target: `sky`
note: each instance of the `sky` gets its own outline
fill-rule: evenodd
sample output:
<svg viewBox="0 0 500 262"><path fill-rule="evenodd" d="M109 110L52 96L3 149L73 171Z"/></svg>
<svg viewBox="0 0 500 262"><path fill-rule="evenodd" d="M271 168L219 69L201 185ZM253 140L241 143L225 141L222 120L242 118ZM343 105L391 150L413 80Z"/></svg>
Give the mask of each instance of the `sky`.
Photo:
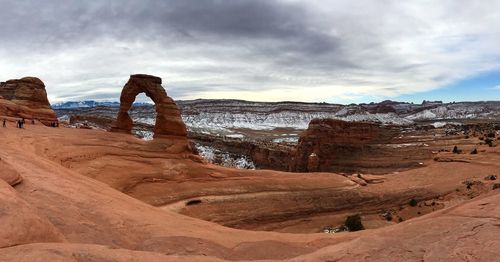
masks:
<svg viewBox="0 0 500 262"><path fill-rule="evenodd" d="M176 100L226 98L260 101L301 101L343 103L377 102L387 99L412 102L427 100L457 101L500 100L500 0L452 0L426 1L374 0L370 1L310 0L90 0L83 1L62 0L0 0L0 81L34 75L44 81L51 102L87 100L116 101L130 74L140 73L151 74L161 77L168 94Z"/></svg>

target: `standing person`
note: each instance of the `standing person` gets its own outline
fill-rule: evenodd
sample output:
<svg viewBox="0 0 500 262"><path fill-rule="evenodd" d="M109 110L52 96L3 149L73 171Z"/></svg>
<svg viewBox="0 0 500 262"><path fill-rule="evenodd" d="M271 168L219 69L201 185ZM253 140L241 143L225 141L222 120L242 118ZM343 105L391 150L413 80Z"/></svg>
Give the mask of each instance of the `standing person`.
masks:
<svg viewBox="0 0 500 262"><path fill-rule="evenodd" d="M6 125L6 119L3 119L3 126L5 129Z"/></svg>
<svg viewBox="0 0 500 262"><path fill-rule="evenodd" d="M24 128L25 120L26 119L22 118L21 123L21 128Z"/></svg>

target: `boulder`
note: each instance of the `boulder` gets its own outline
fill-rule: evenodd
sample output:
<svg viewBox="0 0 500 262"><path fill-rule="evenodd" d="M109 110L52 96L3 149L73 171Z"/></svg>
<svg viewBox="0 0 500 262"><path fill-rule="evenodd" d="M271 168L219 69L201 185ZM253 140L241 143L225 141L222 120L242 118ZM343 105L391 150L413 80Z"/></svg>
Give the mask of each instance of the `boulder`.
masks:
<svg viewBox="0 0 500 262"><path fill-rule="evenodd" d="M130 133L133 126L133 121L128 113L137 95L141 93L144 93L154 101L157 113L154 131L154 138L165 136L176 136L187 137L187 129L181 117L180 111L173 99L168 96L165 90L162 86L162 82L161 78L155 76L140 74L135 75L131 75L129 80L123 88L120 98L120 108L115 126L110 130L113 132L117 132Z"/></svg>

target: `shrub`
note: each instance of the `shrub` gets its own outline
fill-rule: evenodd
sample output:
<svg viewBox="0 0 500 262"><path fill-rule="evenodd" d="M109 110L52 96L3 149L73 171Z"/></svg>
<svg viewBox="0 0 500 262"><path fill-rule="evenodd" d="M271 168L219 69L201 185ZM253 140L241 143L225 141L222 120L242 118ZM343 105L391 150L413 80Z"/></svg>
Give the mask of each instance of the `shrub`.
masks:
<svg viewBox="0 0 500 262"><path fill-rule="evenodd" d="M490 145L488 146L493 147L493 140L491 138L487 138L486 140L485 138L485 144Z"/></svg>
<svg viewBox="0 0 500 262"><path fill-rule="evenodd" d="M495 175L489 175L485 177L485 180L491 180L492 181L497 179L497 176Z"/></svg>
<svg viewBox="0 0 500 262"><path fill-rule="evenodd" d="M388 211L385 212L381 215L388 221L392 221L393 217L391 213Z"/></svg>
<svg viewBox="0 0 500 262"><path fill-rule="evenodd" d="M358 214L350 216L349 216L346 218L345 225L349 230L350 231L355 231L364 230L364 227L361 221L361 216Z"/></svg>
<svg viewBox="0 0 500 262"><path fill-rule="evenodd" d="M492 138L496 137L495 136L495 132L489 132L487 135L487 137Z"/></svg>
<svg viewBox="0 0 500 262"><path fill-rule="evenodd" d="M478 152L476 148L469 154L478 154Z"/></svg>
<svg viewBox="0 0 500 262"><path fill-rule="evenodd" d="M460 151L457 146L454 146L453 150L451 151L455 154L459 154L460 152Z"/></svg>
<svg viewBox="0 0 500 262"><path fill-rule="evenodd" d="M417 206L418 202L414 199L412 199L409 201L409 205L413 207Z"/></svg>

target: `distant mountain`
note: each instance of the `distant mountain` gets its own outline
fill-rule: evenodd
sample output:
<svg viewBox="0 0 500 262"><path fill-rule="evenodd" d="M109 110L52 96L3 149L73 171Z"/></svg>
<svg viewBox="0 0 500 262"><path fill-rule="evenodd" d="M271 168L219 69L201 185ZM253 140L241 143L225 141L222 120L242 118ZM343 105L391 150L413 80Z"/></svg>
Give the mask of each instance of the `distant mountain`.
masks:
<svg viewBox="0 0 500 262"><path fill-rule="evenodd" d="M345 105L321 103L273 102L256 102L237 100L200 100L177 101L184 121L190 130L196 130L216 134L224 134L230 129L270 130L278 128L306 129L310 121L315 118L329 118L350 121L374 122L383 124L404 125L410 125L416 122L465 120L474 119L487 119L500 120L500 101L443 103L439 101L425 101L421 104L415 104L392 101L385 101L378 103ZM105 102L84 101L80 102L69 102L53 106L59 116L68 115L88 115L104 117L111 119L115 118L119 107L119 102ZM130 113L135 122L154 126L156 112L153 104L137 103Z"/></svg>
<svg viewBox="0 0 500 262"><path fill-rule="evenodd" d="M105 107L119 107L120 103L115 101L113 102L102 102L90 100L85 100L87 101L71 101L52 104L52 108L55 109L73 109L84 108ZM134 106L141 106L150 105L152 104L141 102L136 102L135 101Z"/></svg>

